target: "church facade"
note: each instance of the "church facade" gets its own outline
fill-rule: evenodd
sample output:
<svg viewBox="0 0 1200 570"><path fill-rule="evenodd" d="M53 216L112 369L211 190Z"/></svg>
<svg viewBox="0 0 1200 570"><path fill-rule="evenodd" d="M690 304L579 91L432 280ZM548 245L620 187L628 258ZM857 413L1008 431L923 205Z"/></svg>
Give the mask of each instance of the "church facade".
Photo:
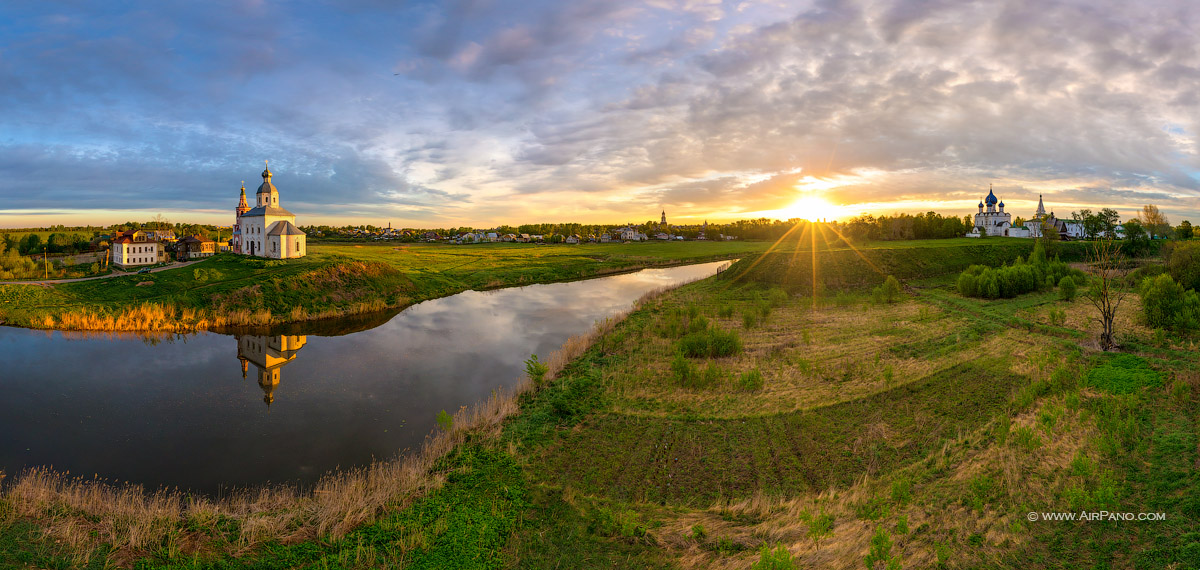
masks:
<svg viewBox="0 0 1200 570"><path fill-rule="evenodd" d="M236 210L236 218L231 246L235 252L253 256L280 259L305 257L306 253L306 234L294 225L295 215L279 205L279 190L272 184L270 168L265 168L262 174L263 182L256 192L256 206L250 209L246 202L244 184L241 190L241 197Z"/></svg>
<svg viewBox="0 0 1200 570"><path fill-rule="evenodd" d="M1078 239L1084 236L1083 226L1078 222L1057 219L1053 212L1047 214L1041 194L1035 215L1022 226L1013 226L1011 214L1004 211L1005 207L1003 201L996 197L989 186L989 195L978 204L979 211L974 217L974 226L965 236L974 238L992 236L1031 238L1040 238L1043 234L1043 228L1051 228L1059 234L1059 239Z"/></svg>

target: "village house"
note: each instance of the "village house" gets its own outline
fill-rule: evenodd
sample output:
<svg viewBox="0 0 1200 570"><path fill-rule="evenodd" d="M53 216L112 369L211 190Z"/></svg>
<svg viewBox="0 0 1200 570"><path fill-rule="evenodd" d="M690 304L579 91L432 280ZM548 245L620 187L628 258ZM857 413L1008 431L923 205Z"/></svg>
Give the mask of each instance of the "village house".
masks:
<svg viewBox="0 0 1200 570"><path fill-rule="evenodd" d="M129 230L122 233L112 241L110 252L110 261L112 265L123 268L155 264L160 262L160 257L165 255L162 243L151 238L145 230Z"/></svg>
<svg viewBox="0 0 1200 570"><path fill-rule="evenodd" d="M214 240L198 235L184 237L176 242L175 249L176 258L181 261L185 261L213 256L217 251L217 244Z"/></svg>

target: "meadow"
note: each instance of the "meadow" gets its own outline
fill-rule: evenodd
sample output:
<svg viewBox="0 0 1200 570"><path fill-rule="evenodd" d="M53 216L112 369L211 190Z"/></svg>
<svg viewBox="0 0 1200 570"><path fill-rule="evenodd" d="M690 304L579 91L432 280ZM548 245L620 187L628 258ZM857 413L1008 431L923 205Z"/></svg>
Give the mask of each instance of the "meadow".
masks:
<svg viewBox="0 0 1200 570"><path fill-rule="evenodd" d="M47 475L42 481L21 482L0 499L0 563L18 567L259 568L874 568L1109 568L1189 568L1200 564L1200 429L1194 409L1200 389L1198 339L1193 333L1165 334L1144 324L1136 295L1117 314L1120 354L1100 352L1090 304L1080 298L1065 301L1055 288L994 301L962 296L954 283L963 252L949 246L942 269L888 250L862 257L882 271L870 283L920 265L926 275L905 280L896 302L874 300L867 286L845 285L789 290L778 272L760 272L771 257L748 256L718 276L645 298L624 320L602 323L589 338L575 339L547 366L531 359L528 383L514 395L486 402L487 410L448 415L419 464L302 498L239 507L199 504L156 516L114 515L104 499L68 499L72 485ZM1163 512L1165 521L1049 521L1041 512ZM383 488L351 509L300 505L352 496L373 485ZM128 514L139 504L136 490L126 500ZM389 476L409 483L386 486Z"/></svg>
<svg viewBox="0 0 1200 570"><path fill-rule="evenodd" d="M312 244L307 257L294 260L263 260L223 254L184 267L150 274L131 274L113 278L48 286L0 285L0 322L19 326L73 330L181 331L308 321L383 311L471 289L480 290L526 284L573 280L632 270L732 258L765 249L769 244L758 242L689 242L673 243L563 245L497 244L454 246L435 244Z"/></svg>

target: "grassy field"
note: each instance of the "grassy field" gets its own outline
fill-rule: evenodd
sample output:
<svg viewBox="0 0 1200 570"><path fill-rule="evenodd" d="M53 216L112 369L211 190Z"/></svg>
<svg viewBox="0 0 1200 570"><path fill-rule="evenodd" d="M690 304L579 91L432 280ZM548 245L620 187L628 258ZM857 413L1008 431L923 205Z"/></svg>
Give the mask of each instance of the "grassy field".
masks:
<svg viewBox="0 0 1200 570"><path fill-rule="evenodd" d="M412 303L469 290L578 279L641 268L726 259L764 250L769 244L752 242L692 242L676 243L560 245L496 244L458 247L434 244L312 245L306 258L276 262L222 254L188 267L155 273L49 286L0 285L0 321L19 326L81 330L187 330L306 321L400 308Z"/></svg>
<svg viewBox="0 0 1200 570"><path fill-rule="evenodd" d="M1117 316L1122 355L1100 353L1087 300L1064 301L1052 290L1001 300L966 299L956 292L950 271L907 281L899 303L876 303L860 288L818 296L789 293L776 279L748 279L749 258L719 276L660 295L598 335L586 350L576 350L518 397L503 421L453 424L454 444L428 468L439 478L420 492L387 501L375 516L347 533L310 538L246 541L248 523L226 524L194 516L174 525L202 530L169 532L136 548L80 539L79 546L41 537L27 500L7 494L0 504L0 563L20 568L127 565L143 568L837 568L890 567L923 568L1193 568L1200 564L1200 419L1195 402L1200 395L1200 339L1158 332L1141 325L1136 297ZM1030 521L1027 513L1102 511L1165 513L1162 521ZM42 516L71 521L73 507L47 499ZM104 517L85 512L81 522ZM787 562L765 567L765 558Z"/></svg>

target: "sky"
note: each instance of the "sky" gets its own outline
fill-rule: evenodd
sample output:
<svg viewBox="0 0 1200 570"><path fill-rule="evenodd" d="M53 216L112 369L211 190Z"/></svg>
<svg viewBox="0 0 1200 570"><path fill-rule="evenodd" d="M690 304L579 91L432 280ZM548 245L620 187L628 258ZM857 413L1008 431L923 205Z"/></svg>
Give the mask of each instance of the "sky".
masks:
<svg viewBox="0 0 1200 570"><path fill-rule="evenodd" d="M440 227L555 222L621 223L657 220L662 209L676 223L809 216L826 201L825 217L908 212L973 213L990 185L1015 216L1031 217L1040 194L1056 215L1111 206L1129 218L1146 203L1157 204L1173 223L1200 220L1200 2L1185 0L842 1L596 0L457 0L406 3L389 0L159 2L10 0L0 3L0 227L119 223L161 215L175 222L230 224L243 179L252 201L267 159L283 206L297 214L297 223Z"/></svg>

